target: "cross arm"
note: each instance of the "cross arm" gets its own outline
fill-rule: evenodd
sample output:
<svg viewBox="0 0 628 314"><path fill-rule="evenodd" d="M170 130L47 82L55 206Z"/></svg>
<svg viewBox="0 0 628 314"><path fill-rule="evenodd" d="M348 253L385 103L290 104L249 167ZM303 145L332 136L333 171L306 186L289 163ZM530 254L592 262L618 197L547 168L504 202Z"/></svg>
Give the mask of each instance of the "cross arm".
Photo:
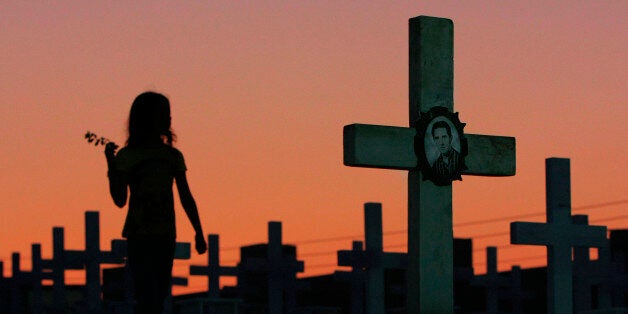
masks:
<svg viewBox="0 0 628 314"><path fill-rule="evenodd" d="M512 222L510 226L511 236L511 244L517 244L540 245L546 246L558 244L559 240L571 246L596 247L603 247L607 245L606 233L607 231L606 227L602 226L574 225L560 225L544 223L522 222Z"/></svg>
<svg viewBox="0 0 628 314"><path fill-rule="evenodd" d="M190 259L191 255L191 247L190 243L186 242L176 242L175 247L174 259L180 259L185 260Z"/></svg>
<svg viewBox="0 0 628 314"><path fill-rule="evenodd" d="M406 170L417 168L418 161L414 149L414 141L416 130L411 128L361 124L352 124L344 127L343 134L344 158L344 164L348 166ZM462 173L468 175L499 176L511 176L515 174L516 167L515 148L515 138L511 137L465 134L468 144L468 154L465 160L468 169Z"/></svg>
<svg viewBox="0 0 628 314"><path fill-rule="evenodd" d="M207 276L213 270L217 271L220 276L238 276L238 268L230 266L218 266L220 267L213 266L209 266L189 265L189 271L190 275Z"/></svg>
<svg viewBox="0 0 628 314"><path fill-rule="evenodd" d="M375 255L371 255L366 251L342 250L337 251L337 264L340 266L348 266L358 268L371 267L374 261L378 257ZM376 255L380 255L382 266L389 269L403 269L407 267L407 254L403 253L389 253L381 252Z"/></svg>
<svg viewBox="0 0 628 314"><path fill-rule="evenodd" d="M497 287L512 287L512 279L503 277L498 274L491 275L485 274L486 275L475 276L471 281L471 286L492 287L490 286Z"/></svg>
<svg viewBox="0 0 628 314"><path fill-rule="evenodd" d="M173 276L171 279L171 285L176 286L188 286L188 279L184 277L179 277Z"/></svg>
<svg viewBox="0 0 628 314"><path fill-rule="evenodd" d="M356 268L363 268L368 266L367 258L365 251L344 250L338 250L337 253L337 266L348 266Z"/></svg>

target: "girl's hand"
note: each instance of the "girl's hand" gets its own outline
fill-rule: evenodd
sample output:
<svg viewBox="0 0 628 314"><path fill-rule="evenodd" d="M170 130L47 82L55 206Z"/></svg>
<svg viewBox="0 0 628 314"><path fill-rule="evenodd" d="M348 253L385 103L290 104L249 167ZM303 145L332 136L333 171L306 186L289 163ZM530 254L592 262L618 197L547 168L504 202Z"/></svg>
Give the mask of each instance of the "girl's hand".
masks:
<svg viewBox="0 0 628 314"><path fill-rule="evenodd" d="M113 161L115 158L115 152L119 146L117 145L113 142L108 142L105 147L105 155L108 161Z"/></svg>
<svg viewBox="0 0 628 314"><path fill-rule="evenodd" d="M195 247L197 252L202 255L203 254L207 251L207 243L206 243L204 235L201 233L197 233L195 237Z"/></svg>

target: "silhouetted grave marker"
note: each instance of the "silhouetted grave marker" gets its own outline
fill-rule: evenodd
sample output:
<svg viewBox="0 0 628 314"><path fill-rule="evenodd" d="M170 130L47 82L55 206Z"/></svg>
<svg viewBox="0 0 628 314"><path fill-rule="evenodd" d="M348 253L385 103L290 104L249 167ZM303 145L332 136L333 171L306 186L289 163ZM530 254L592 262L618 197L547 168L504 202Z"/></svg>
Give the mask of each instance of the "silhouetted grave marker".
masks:
<svg viewBox="0 0 628 314"><path fill-rule="evenodd" d="M612 230L610 233L610 247L608 251L601 252L601 256L605 256L610 266L608 275L607 276L606 286L611 290L613 309L621 307L623 311L628 311L628 309L624 308L626 306L628 286L628 254L628 230Z"/></svg>
<svg viewBox="0 0 628 314"><path fill-rule="evenodd" d="M237 307L238 300L220 300L220 276L226 276L237 277L238 273L238 266L220 266L220 254L219 235L215 234L208 234L208 261L206 266L192 265L189 268L190 275L197 276L203 276L207 277L208 283L208 294L206 298L202 298L187 300L180 304L179 307L192 310L205 311L210 314L215 313L219 313L229 306L233 308Z"/></svg>
<svg viewBox="0 0 628 314"><path fill-rule="evenodd" d="M257 285L261 284L248 276L252 275L257 278L261 275L267 277L265 285L267 290L266 301L268 308L267 313L272 314L291 313L296 310L296 290L298 288L296 274L304 271L304 262L296 260L296 247L282 244L282 226L281 222L268 222L268 243L266 244L249 246L241 248L241 261L238 266L240 270L238 280L238 286L251 280L251 284ZM258 290L251 294L247 289L246 293L241 291L245 302L247 302L247 298L254 297L258 300L259 294ZM291 251L295 254L289 253Z"/></svg>
<svg viewBox="0 0 628 314"><path fill-rule="evenodd" d="M366 277L364 268L365 266L362 258L353 258L365 255L362 241L352 241L352 251L338 251L338 266L347 266L351 267L351 271L348 272L344 271L338 271L334 272L334 276L337 280L350 282L351 291L350 296L350 314L364 314L365 288ZM350 261L341 261L341 254L346 255L342 259L347 259ZM347 265L343 265L344 262Z"/></svg>
<svg viewBox="0 0 628 314"><path fill-rule="evenodd" d="M303 262L285 258L284 259L282 247L282 227L281 222L268 222L268 255L269 277L268 286L269 314L291 313L296 307L296 273L305 271Z"/></svg>
<svg viewBox="0 0 628 314"><path fill-rule="evenodd" d="M589 247L575 246L573 249L573 288L574 312L577 313L593 310L593 288L596 287L598 308L603 309L612 308L611 301L610 291L603 286L607 280L610 269L610 265L607 254L609 246L608 245L598 250L598 261L591 260ZM588 215L572 215L572 222L577 225L588 225Z"/></svg>
<svg viewBox="0 0 628 314"><path fill-rule="evenodd" d="M613 285L615 282L615 278L619 278L620 288L622 285L624 289L628 288L628 277L624 274L622 279L622 275L614 273L611 258L611 253L610 246L606 246L598 249L598 260L592 262L588 268L593 269L592 278L590 278L591 284L597 285L596 295L597 301L597 309L609 309L613 307L613 295L612 297Z"/></svg>
<svg viewBox="0 0 628 314"><path fill-rule="evenodd" d="M521 266L512 266L511 271L511 291L512 313L517 314L523 313L523 304L524 294L522 285Z"/></svg>
<svg viewBox="0 0 628 314"><path fill-rule="evenodd" d="M41 244L31 244L31 272L21 270L21 260L20 253L16 252L12 253L12 278L8 279L10 284L11 304L9 308L5 307L0 309L8 309L10 313L23 313L25 310L22 305L25 304L25 291L29 291L30 295L29 299L30 311L34 313L42 313L44 310L43 306L42 287L41 280L42 282L41 253Z"/></svg>
<svg viewBox="0 0 628 314"><path fill-rule="evenodd" d="M453 260L452 189L450 185L424 180L429 169L421 164L425 154L415 151L416 145L415 138L419 131L423 132L423 121L435 108L454 116L453 111L453 22L448 19L420 16L409 20L409 118L410 128L356 124L344 127L344 163L349 166L408 170L408 230L407 313L453 313ZM467 169L460 169L464 175L498 176L510 176L515 174L515 138L507 137L465 134L468 151L463 163Z"/></svg>
<svg viewBox="0 0 628 314"><path fill-rule="evenodd" d="M486 293L486 313L493 314L499 312L498 306L499 304L499 292L501 287L511 287L513 281L500 275L497 269L497 247L487 247L486 252L487 267L486 274L481 276L477 276L471 281L472 285L485 287Z"/></svg>
<svg viewBox="0 0 628 314"><path fill-rule="evenodd" d="M208 297L211 299L219 298L220 290L220 276L230 276L235 277L238 273L238 268L235 266L220 266L219 235L215 234L210 234L208 237L208 259L207 266L191 265L189 269L190 275L206 276L208 280Z"/></svg>
<svg viewBox="0 0 628 314"><path fill-rule="evenodd" d="M350 266L354 268L361 268L365 269L365 277L366 293L364 297L366 304L366 313L385 313L384 295L384 273L385 269L405 269L407 266L407 255L403 253L384 253L383 248L382 207L381 203L366 203L364 206L365 220L365 234L366 250L358 250L344 251L338 251L338 266Z"/></svg>
<svg viewBox="0 0 628 314"><path fill-rule="evenodd" d="M606 227L573 224L571 214L570 159L560 158L547 158L546 163L546 195L547 223L511 222L511 244L543 245L547 247L547 287L548 313L573 313L573 307L572 248L577 246L582 247L603 247L607 245L606 232Z"/></svg>
<svg viewBox="0 0 628 314"><path fill-rule="evenodd" d="M126 254L126 240L112 240L112 251L101 251L100 247L99 212L89 211L85 213L85 250L66 250L64 242L64 228L60 227L53 228L53 259L41 259L42 278L53 280L53 312L67 312L67 306L65 288L65 270L85 270L85 312L101 312L103 307L101 300L102 287L100 277L101 264L121 264L125 262ZM190 259L190 243L177 243L175 251L175 259ZM173 285L187 285L187 278L173 277Z"/></svg>
<svg viewBox="0 0 628 314"><path fill-rule="evenodd" d="M83 264L81 260L81 254L76 251L65 250L64 235L64 227L53 227L53 254L52 259L42 259L43 278L53 280L52 290L53 288L52 299L52 312L57 313L65 313L68 311L65 287L65 270L70 269L76 270L83 269Z"/></svg>
<svg viewBox="0 0 628 314"><path fill-rule="evenodd" d="M119 264L124 263L124 257L114 252L100 251L100 241L99 212L87 211L85 214L85 250L66 250L64 242L64 230L61 226L53 228L53 256L52 260L42 260L42 269L51 271L45 273L44 278L53 280L53 305L54 311L67 311L65 288L65 270L85 270L85 311L92 312L102 312L102 305L100 296L102 291L100 277L100 264Z"/></svg>

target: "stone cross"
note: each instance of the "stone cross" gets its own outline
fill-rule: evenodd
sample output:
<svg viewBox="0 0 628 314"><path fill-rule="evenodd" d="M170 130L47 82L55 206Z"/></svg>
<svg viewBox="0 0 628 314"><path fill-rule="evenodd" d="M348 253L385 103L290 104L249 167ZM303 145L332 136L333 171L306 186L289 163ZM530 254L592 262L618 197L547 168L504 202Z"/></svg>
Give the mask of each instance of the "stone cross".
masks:
<svg viewBox="0 0 628 314"><path fill-rule="evenodd" d="M608 265L610 265L605 284L606 287L612 289L612 305L615 307L626 307L626 293L628 290L628 259L626 247L626 230L612 230L610 233L610 249L603 248L599 250L600 258L604 258Z"/></svg>
<svg viewBox="0 0 628 314"><path fill-rule="evenodd" d="M219 235L215 234L210 234L208 237L208 261L206 266L191 265L189 269L190 275L197 275L206 276L208 279L208 297L211 299L219 298L220 286L220 276L237 276L238 268L236 267L220 266Z"/></svg>
<svg viewBox="0 0 628 314"><path fill-rule="evenodd" d="M523 313L523 299L524 295L522 285L521 266L512 266L511 271L511 293L512 313L515 314Z"/></svg>
<svg viewBox="0 0 628 314"><path fill-rule="evenodd" d="M344 164L349 166L408 170L408 232L407 313L453 313L453 257L452 186L439 186L429 181L424 181L414 148L415 137L421 112L427 112L433 107L444 107L453 113L453 22L448 19L420 16L409 20L409 128L358 124L349 125L344 127ZM465 134L468 145L468 154L465 159L467 169L462 173L468 175L499 176L510 176L515 174L515 138L505 137Z"/></svg>
<svg viewBox="0 0 628 314"><path fill-rule="evenodd" d="M100 244L99 212L94 211L87 211L85 214L85 250L66 250L64 243L64 230L61 226L53 228L53 260L42 260L42 269L53 271L46 276L53 280L54 306L55 310L65 310L66 306L65 301L65 279L64 271L67 269L85 269L85 299L86 311L93 313L102 311L101 296L102 291L100 277L100 264L119 264L124 263L124 257L114 252L101 251Z"/></svg>
<svg viewBox="0 0 628 314"><path fill-rule="evenodd" d="M268 243L264 244L241 248L241 261L238 266L241 274L245 278L249 272L262 273L267 274L267 293L266 297L268 308L266 312L269 314L274 314L291 313L296 310L296 305L297 273L304 271L304 262L296 260L296 256L292 256L286 253L287 245L282 244L282 223L277 221L272 221L268 223ZM254 248L265 250L265 256L254 254L257 256L246 256L246 252L250 248ZM246 280L239 277L238 282L239 287Z"/></svg>
<svg viewBox="0 0 628 314"><path fill-rule="evenodd" d="M77 251L77 255L82 255L83 264L85 265L86 297L87 311L93 313L102 310L101 298L102 288L100 278L100 264L120 264L124 263L124 257L113 251L101 251L100 244L100 235L99 212L95 211L87 211L85 214L85 252Z"/></svg>
<svg viewBox="0 0 628 314"><path fill-rule="evenodd" d="M502 287L511 287L512 281L504 277L499 276L497 268L497 247L487 247L486 252L487 265L486 274L481 276L478 276L472 280L471 284L475 286L482 286L486 288L486 313L494 314L499 312L498 306L499 304L499 289Z"/></svg>
<svg viewBox="0 0 628 314"><path fill-rule="evenodd" d="M573 313L573 307L572 248L576 246L585 247L603 247L608 245L606 234L606 227L600 226L577 225L572 222L571 210L570 165L569 159L561 158L547 158L546 163L546 195L547 223L519 222L511 222L511 244L543 245L547 247L547 281L548 313Z"/></svg>
<svg viewBox="0 0 628 314"><path fill-rule="evenodd" d="M601 263L606 259L600 255L597 263L590 260L590 251L589 247L574 246L573 250L573 302L574 313L579 313L592 310L593 304L592 287L601 283L604 276L608 271L608 265L601 269ZM572 215L572 222L577 225L588 225L588 215ZM604 295L602 298L598 299L598 303L602 304L606 303ZM598 288L598 294L604 290Z"/></svg>
<svg viewBox="0 0 628 314"><path fill-rule="evenodd" d="M338 271L334 272L334 276L337 280L344 281L349 281L351 286L350 307L350 314L364 314L364 286L366 278L364 268L364 262L357 258L352 258L355 257L364 255L363 241L352 241L352 251L338 251L338 266L350 266L352 271L348 272ZM350 258L351 262L341 261L341 254L349 255L345 258Z"/></svg>
<svg viewBox="0 0 628 314"><path fill-rule="evenodd" d="M294 263L284 257L282 239L282 226L281 222L268 222L268 251L267 255L268 275L268 314L278 314L295 310L296 302L296 273L305 271L303 262L298 261Z"/></svg>
<svg viewBox="0 0 628 314"><path fill-rule="evenodd" d="M20 253L14 252L12 255L12 276L10 279L9 292L10 290L10 306L2 309L9 310L9 313L24 313L27 309L22 305L26 304L26 297L25 288L32 293L30 303L35 314L36 310L43 311L42 295L41 290L41 272L37 273L34 268L31 272L23 271L21 268L21 260Z"/></svg>
<svg viewBox="0 0 628 314"><path fill-rule="evenodd" d="M20 264L20 254L16 252L12 254L12 272L11 285L13 289L12 294L12 298L19 299L21 300L23 292L20 288L24 285L27 286L30 291L30 305L32 313L43 313L44 311L42 287L42 279L44 278L42 270L42 264L41 245L36 243L31 245L31 271L29 272L22 270ZM17 302L13 301L11 307L10 313L21 313L25 310L21 308L21 301Z"/></svg>
<svg viewBox="0 0 628 314"><path fill-rule="evenodd" d="M64 227L53 227L53 255L52 259L43 259L41 264L44 271L43 278L52 280L53 282L52 291L53 289L52 298L52 310L56 313L67 313L67 308L65 286L65 270L70 269L76 270L83 269L83 265L80 254L75 251L65 250L64 233Z"/></svg>
<svg viewBox="0 0 628 314"><path fill-rule="evenodd" d="M366 277L366 295L364 296L366 303L366 313L385 313L384 294L385 289L384 280L384 270L388 268L405 269L407 265L407 258L406 254L400 253L384 253L383 248L382 213L382 205L379 203L367 203L364 205L365 219L365 234L366 250L362 251L353 250L349 251L338 251L338 266L345 266L360 267L365 269Z"/></svg>

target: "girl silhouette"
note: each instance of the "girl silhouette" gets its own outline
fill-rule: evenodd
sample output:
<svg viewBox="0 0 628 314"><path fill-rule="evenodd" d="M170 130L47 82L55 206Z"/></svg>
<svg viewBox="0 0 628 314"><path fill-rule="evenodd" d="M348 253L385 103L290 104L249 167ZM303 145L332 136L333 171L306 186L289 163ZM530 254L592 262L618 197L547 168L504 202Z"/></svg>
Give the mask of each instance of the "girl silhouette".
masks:
<svg viewBox="0 0 628 314"><path fill-rule="evenodd" d="M123 231L128 244L128 264L133 275L136 303L136 313L149 314L162 312L164 300L169 293L170 289L176 237L173 189L173 180L176 184L181 203L195 231L195 246L198 253L203 255L207 248L195 201L190 191L186 177L186 168L182 153L172 146L174 135L171 129L170 102L164 95L152 92L145 92L136 97L132 105L128 122L128 136L126 144L116 155L117 145L111 142L106 145L105 152L107 161L110 192L115 204L121 208L127 203L127 185L130 190L129 205Z"/></svg>

